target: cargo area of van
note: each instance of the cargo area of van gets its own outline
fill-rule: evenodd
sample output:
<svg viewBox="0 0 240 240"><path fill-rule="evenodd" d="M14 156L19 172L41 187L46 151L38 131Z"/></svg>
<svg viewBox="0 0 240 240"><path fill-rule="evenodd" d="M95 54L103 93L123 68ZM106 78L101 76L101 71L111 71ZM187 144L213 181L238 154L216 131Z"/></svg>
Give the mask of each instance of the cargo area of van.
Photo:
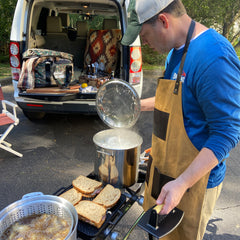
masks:
<svg viewBox="0 0 240 240"><path fill-rule="evenodd" d="M31 0L24 4L21 17L17 15L21 10L21 5L24 1L19 0L15 12L12 28L12 34L14 36L15 26L22 29L20 32L22 38L19 42L14 39L10 39L10 62L12 69L12 74L16 89L15 98L20 107L28 117L34 115L34 112L92 112L95 108L94 103L97 91L101 85L113 78L118 78L126 81L133 85L140 96L142 89L142 65L140 41L131 47L121 46L121 40L127 25L127 7L125 1L113 0L93 0L89 1L73 0ZM20 63L18 67L14 66L15 53L19 51ZM17 23L17 18L21 19L21 23ZM15 73L19 68L19 74Z"/></svg>
<svg viewBox="0 0 240 240"><path fill-rule="evenodd" d="M119 15L116 6L107 4L95 3L87 4L89 3L69 2L70 1L53 2L45 1L34 4L31 16L27 45L27 49L43 49L54 50L56 56L56 51L71 54L73 63L72 75L69 81L82 84L84 86L89 85L96 87L97 84L93 84L95 79L106 79L113 75L118 78L120 74L120 49L121 31L119 25ZM46 56L45 51L38 51L35 56ZM89 88L89 92L94 92L96 88ZM54 86L54 80L50 86ZM44 88L40 90L44 93ZM48 56L52 57L50 52ZM46 64L49 60L46 58ZM36 86L37 89L42 86ZM31 89L31 93L35 92Z"/></svg>

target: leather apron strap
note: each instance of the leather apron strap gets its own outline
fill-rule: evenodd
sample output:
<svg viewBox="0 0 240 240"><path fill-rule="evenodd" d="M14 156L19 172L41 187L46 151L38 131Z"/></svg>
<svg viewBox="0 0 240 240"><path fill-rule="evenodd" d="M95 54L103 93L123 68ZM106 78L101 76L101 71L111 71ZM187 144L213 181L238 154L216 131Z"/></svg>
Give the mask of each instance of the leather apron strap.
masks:
<svg viewBox="0 0 240 240"><path fill-rule="evenodd" d="M188 167L199 152L192 143L187 134L184 125L182 103L182 83L179 77L179 84L177 84L177 90L176 94L173 90L176 86L176 82L172 80L160 79L157 88L156 93L154 115L154 122L153 127L151 159L148 164L148 172L147 170L145 189L144 202L143 206L145 211L156 204L156 200L161 191L161 187L168 181L174 178L176 178ZM198 182L187 192L184 195L178 207L183 210L185 214L182 222L173 232L163 238L165 240L195 240L197 236L203 200L206 189L208 179L207 175ZM183 66L184 61L180 64ZM189 37L190 42L191 37Z"/></svg>
<svg viewBox="0 0 240 240"><path fill-rule="evenodd" d="M188 49L192 36L193 33L195 28L195 22L196 21L192 20L189 28L185 44L184 49L183 55L181 61L180 66L178 72L177 78L174 89L174 94L178 94L179 85L181 80L181 76L183 71L183 68L185 61Z"/></svg>

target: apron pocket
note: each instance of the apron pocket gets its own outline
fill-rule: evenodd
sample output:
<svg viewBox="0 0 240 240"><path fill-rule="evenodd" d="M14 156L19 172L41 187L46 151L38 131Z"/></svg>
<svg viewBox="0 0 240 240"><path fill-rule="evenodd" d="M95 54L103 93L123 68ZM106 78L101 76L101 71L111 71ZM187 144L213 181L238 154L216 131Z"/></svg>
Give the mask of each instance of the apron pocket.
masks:
<svg viewBox="0 0 240 240"><path fill-rule="evenodd" d="M152 160L153 160L151 155L149 155L149 159L147 164L147 168L145 180L147 184L148 185L150 173L151 166L152 164Z"/></svg>
<svg viewBox="0 0 240 240"><path fill-rule="evenodd" d="M153 132L155 136L165 141L166 139L167 128L168 128L169 113L161 111L155 108L154 111L154 117Z"/></svg>
<svg viewBox="0 0 240 240"><path fill-rule="evenodd" d="M157 169L159 168L154 167L154 173L153 177L152 190L151 195L154 199L158 200L157 199L160 193L163 186L168 182L173 180L175 179L171 177L160 173L161 172Z"/></svg>

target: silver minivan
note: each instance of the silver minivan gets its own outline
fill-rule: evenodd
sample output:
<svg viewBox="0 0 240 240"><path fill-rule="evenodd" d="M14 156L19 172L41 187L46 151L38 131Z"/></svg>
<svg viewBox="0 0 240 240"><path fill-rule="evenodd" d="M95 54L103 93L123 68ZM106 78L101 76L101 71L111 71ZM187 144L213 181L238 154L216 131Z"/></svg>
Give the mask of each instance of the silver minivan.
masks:
<svg viewBox="0 0 240 240"><path fill-rule="evenodd" d="M85 75L89 74L89 69L93 64L89 59L88 51L96 51L101 48L101 44L90 46L91 42L91 33L94 31L116 30L121 35L116 44L117 57L114 62L114 67L109 74L115 78L123 79L133 85L140 98L142 91L142 83L143 79L141 46L139 37L131 46L123 46L120 44L121 38L126 30L127 26L127 13L128 1L122 0L22 0L18 0L16 7L12 25L10 40L10 61L14 91L14 96L18 105L29 119L38 119L43 117L48 113L96 113L95 99L97 90L88 92L79 90L73 99L67 94L55 94L49 93L52 88L46 87L42 90L37 89L30 91L26 89L19 88L19 79L23 73L24 53L31 49L44 49L62 52L73 55L73 74L71 81L81 85L78 81ZM106 62L106 59L95 59L94 64L101 65L101 61ZM107 39L103 37L103 42ZM112 53L110 48L109 52Z"/></svg>

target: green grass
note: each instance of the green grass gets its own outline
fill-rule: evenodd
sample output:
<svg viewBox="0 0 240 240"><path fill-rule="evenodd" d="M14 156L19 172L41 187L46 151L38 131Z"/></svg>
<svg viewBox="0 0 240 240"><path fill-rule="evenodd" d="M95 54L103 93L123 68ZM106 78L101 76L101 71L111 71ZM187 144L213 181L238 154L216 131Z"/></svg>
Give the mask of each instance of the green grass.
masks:
<svg viewBox="0 0 240 240"><path fill-rule="evenodd" d="M155 64L142 63L144 64L142 66L143 70L157 70L164 69L164 66Z"/></svg>
<svg viewBox="0 0 240 240"><path fill-rule="evenodd" d="M11 76L11 69L9 63L0 63L0 78L3 78Z"/></svg>

